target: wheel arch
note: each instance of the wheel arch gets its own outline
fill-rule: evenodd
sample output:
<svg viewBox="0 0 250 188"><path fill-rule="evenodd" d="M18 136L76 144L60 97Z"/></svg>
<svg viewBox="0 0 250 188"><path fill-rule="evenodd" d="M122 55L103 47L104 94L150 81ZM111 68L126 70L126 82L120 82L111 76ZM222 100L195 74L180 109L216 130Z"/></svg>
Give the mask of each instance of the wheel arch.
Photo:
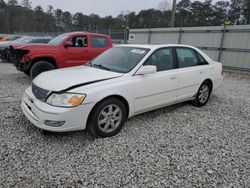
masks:
<svg viewBox="0 0 250 188"><path fill-rule="evenodd" d="M213 87L213 83L211 79L209 78L205 79L202 83L207 82L209 83L211 91L212 93ZM202 84L201 83L201 85L202 85Z"/></svg>
<svg viewBox="0 0 250 188"><path fill-rule="evenodd" d="M123 96L116 94L112 94L114 95L110 95L103 98L96 103L90 112L87 120L87 125L88 127L92 114L98 105L105 100L112 98L115 98L121 101L122 101L123 105L124 104L126 111L126 118L128 118L130 111L130 107L128 102Z"/></svg>
<svg viewBox="0 0 250 188"><path fill-rule="evenodd" d="M37 57L31 60L31 63L29 68L30 70L32 66L37 62L42 61L46 61L54 65L56 69L58 67L57 64L57 63L54 57L50 56L45 56L43 57Z"/></svg>

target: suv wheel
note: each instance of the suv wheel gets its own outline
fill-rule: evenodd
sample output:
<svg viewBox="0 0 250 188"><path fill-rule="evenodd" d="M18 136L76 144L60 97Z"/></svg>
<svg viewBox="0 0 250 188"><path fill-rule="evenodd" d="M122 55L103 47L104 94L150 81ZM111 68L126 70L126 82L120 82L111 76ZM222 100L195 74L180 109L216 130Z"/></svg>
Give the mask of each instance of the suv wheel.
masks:
<svg viewBox="0 0 250 188"><path fill-rule="evenodd" d="M36 62L31 68L30 71L30 75L32 79L33 79L41 73L47 71L55 69L55 66L49 62L45 61L38 61L40 62Z"/></svg>

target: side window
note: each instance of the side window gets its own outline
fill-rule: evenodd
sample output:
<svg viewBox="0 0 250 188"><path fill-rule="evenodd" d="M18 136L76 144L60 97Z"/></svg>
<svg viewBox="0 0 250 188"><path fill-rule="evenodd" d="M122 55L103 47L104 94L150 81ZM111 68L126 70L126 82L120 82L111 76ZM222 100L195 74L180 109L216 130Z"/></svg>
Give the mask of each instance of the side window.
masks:
<svg viewBox="0 0 250 188"><path fill-rule="evenodd" d="M88 45L87 40L87 36L76 36L78 37L74 37L69 40L73 43L73 46L71 47L87 47Z"/></svg>
<svg viewBox="0 0 250 188"><path fill-rule="evenodd" d="M97 48L107 47L108 43L107 38L103 37L95 36L93 36L91 37L92 47Z"/></svg>
<svg viewBox="0 0 250 188"><path fill-rule="evenodd" d="M163 49L157 50L157 51L153 53L149 59L148 59L144 65L152 65L156 66L157 70L157 72L163 71L170 70L175 68L174 61L173 50L170 48L165 48Z"/></svg>
<svg viewBox="0 0 250 188"><path fill-rule="evenodd" d="M184 48L176 48L177 55L179 66L179 68L183 68L188 67L199 65L199 60L197 56L193 50L192 49Z"/></svg>

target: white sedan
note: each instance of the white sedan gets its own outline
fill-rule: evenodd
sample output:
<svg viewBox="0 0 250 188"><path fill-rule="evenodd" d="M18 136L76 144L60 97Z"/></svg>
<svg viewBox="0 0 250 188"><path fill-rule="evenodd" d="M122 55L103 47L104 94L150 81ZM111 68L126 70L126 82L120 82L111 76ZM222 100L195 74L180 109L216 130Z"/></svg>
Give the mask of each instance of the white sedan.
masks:
<svg viewBox="0 0 250 188"><path fill-rule="evenodd" d="M25 90L22 101L22 110L26 117L36 126L44 130L58 132L81 130L88 129L94 137L108 137L117 134L128 118L141 113L177 103L185 101L192 101L195 106L204 106L208 101L211 93L221 85L223 80L222 71L222 64L212 60L203 52L195 47L184 45L121 45L108 50L86 65L81 66L50 71L43 73L33 80L32 86Z"/></svg>

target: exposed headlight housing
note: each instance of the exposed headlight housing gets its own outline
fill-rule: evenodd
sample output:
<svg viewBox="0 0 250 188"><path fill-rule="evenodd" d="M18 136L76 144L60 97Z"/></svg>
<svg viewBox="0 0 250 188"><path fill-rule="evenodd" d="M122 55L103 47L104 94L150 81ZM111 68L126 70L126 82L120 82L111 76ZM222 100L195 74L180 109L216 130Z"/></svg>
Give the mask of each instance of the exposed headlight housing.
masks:
<svg viewBox="0 0 250 188"><path fill-rule="evenodd" d="M60 93L62 94L56 93L52 93L45 102L53 106L62 107L75 107L81 105L84 100L86 97L86 95L84 94L66 93Z"/></svg>

